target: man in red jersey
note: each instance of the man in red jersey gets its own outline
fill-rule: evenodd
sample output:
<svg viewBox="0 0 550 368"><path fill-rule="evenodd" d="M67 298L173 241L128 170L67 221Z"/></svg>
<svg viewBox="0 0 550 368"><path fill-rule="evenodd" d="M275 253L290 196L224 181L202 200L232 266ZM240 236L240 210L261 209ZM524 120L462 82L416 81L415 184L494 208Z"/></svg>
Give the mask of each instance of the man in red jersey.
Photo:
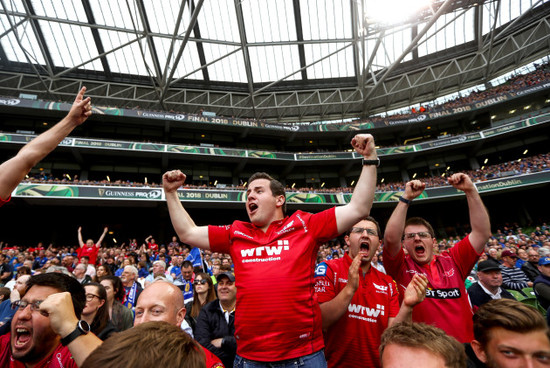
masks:
<svg viewBox="0 0 550 368"><path fill-rule="evenodd" d="M406 184L405 191L387 223L384 241L384 265L389 275L395 279L400 289L404 291L414 274L425 274L429 280L426 300L413 310L413 321L435 325L462 343L470 342L473 338L472 310L464 284L466 278L482 253L486 242L491 235L489 216L473 182L466 174L458 173L449 177L448 182L455 188L465 193L469 210L471 233L447 251L435 256L432 249L438 246L432 226L423 218L411 218L405 222L407 211L411 201L419 196L425 188L425 184L416 179ZM403 246L409 255L404 254Z"/></svg>
<svg viewBox="0 0 550 368"><path fill-rule="evenodd" d="M78 320L85 303L85 290L73 277L58 273L47 273L31 277L27 283L27 291L21 299L13 303L13 308L17 308L11 324L11 332L0 337L0 366L14 368L32 367L37 368L47 368L76 367L84 361L90 352L100 345L101 341L93 333L89 333L89 327L86 322Z"/></svg>
<svg viewBox="0 0 550 368"><path fill-rule="evenodd" d="M78 237L79 247L77 250L77 254L80 261L83 256L87 256L89 259L89 264L95 265L97 260L97 256L103 240L108 231L108 227L104 227L104 231L96 243L94 245L93 239L88 239L84 244L81 230L82 232L82 227L78 227Z"/></svg>
<svg viewBox="0 0 550 368"><path fill-rule="evenodd" d="M85 87L83 87L77 95L68 115L53 127L32 140L19 151L16 156L0 164L0 207L5 203L9 201L11 193L24 178L33 167L48 154L55 149L60 142L76 127L82 124L92 113L91 101L90 96L84 99Z"/></svg>
<svg viewBox="0 0 550 368"><path fill-rule="evenodd" d="M315 297L313 269L320 244L335 237L369 214L372 205L376 183L376 167L378 163L373 137L368 134L355 135L351 142L357 153L364 157L362 171L350 203L315 214L298 211L285 218L286 199L283 185L264 173L256 173L248 181L246 208L251 223L236 221L230 226L197 226L181 205L176 190L185 183L186 176L178 170L168 172L163 175L163 185L172 222L181 241L199 248L230 254L233 261L237 284L237 308L239 312L235 320L237 348L235 366L252 365L259 367L268 366L275 362L282 367L300 362L301 367L324 367L326 363L322 350L324 346L321 325L321 312Z"/></svg>
<svg viewBox="0 0 550 368"><path fill-rule="evenodd" d="M383 331L397 322L410 321L413 307L424 300L427 282L425 276L415 275L405 292L404 299L400 309L398 302L398 291L392 278L371 266L371 261L380 245L380 228L377 221L369 216L352 227L345 239L350 251L341 258L324 262L318 265L315 272L316 280L315 288L321 308L326 348L325 350L328 367L380 367L378 349Z"/></svg>

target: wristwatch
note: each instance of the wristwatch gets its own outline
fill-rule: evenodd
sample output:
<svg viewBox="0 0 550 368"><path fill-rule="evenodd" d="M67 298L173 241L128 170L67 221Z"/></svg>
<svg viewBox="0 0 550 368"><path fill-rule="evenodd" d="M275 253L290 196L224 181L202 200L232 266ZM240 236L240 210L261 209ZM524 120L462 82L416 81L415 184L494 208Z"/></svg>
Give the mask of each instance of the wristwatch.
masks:
<svg viewBox="0 0 550 368"><path fill-rule="evenodd" d="M82 335L88 334L90 331L90 326L86 321L82 320L81 320L77 322L77 324L75 330L65 337L61 339L61 345L66 346L76 339L78 337Z"/></svg>
<svg viewBox="0 0 550 368"><path fill-rule="evenodd" d="M370 160L363 158L362 161L362 165L376 165L374 166L379 167L380 165L380 160L378 157L375 159Z"/></svg>

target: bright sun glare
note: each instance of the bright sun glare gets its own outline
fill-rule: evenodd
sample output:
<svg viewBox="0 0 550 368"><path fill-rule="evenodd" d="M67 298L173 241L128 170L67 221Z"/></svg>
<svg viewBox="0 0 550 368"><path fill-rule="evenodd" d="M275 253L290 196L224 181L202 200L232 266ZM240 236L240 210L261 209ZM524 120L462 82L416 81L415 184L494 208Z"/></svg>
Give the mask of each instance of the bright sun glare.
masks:
<svg viewBox="0 0 550 368"><path fill-rule="evenodd" d="M427 8L431 2L431 0L385 0L381 1L367 1L366 6L365 15L369 22L374 23L379 23L391 25L401 23L403 22L420 11Z"/></svg>

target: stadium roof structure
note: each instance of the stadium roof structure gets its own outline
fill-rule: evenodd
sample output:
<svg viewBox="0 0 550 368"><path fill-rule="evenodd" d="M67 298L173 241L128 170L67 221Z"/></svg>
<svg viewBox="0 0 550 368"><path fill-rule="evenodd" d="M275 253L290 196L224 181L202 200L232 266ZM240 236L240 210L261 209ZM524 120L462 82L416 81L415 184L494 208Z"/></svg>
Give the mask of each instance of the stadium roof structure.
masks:
<svg viewBox="0 0 550 368"><path fill-rule="evenodd" d="M337 0L0 0L0 94L10 96L24 93L41 99L69 101L81 85L86 85L95 104L168 111L197 112L201 109L218 115L281 121L314 121L362 117L426 101L482 83L550 53L550 5L547 0L432 0L415 9L413 0L403 1ZM378 18L377 14L390 15L389 19ZM392 8L376 9L381 3ZM401 10L413 11L409 14L399 14Z"/></svg>

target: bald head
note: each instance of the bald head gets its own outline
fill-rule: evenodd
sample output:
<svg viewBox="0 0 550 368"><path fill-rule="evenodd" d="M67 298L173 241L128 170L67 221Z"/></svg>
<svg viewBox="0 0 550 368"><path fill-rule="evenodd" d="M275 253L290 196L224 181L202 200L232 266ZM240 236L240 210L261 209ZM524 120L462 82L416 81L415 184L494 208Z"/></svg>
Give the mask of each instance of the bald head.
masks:
<svg viewBox="0 0 550 368"><path fill-rule="evenodd" d="M135 312L135 318L134 325L138 325L145 322L154 321L163 321L177 326L181 325L186 313L182 291L176 286L169 282L159 280L154 282L146 287L140 295L137 301Z"/></svg>
<svg viewBox="0 0 550 368"><path fill-rule="evenodd" d="M26 290L27 283L31 276L29 275L22 275L18 277L15 283L15 288L19 293L21 297L25 294Z"/></svg>

